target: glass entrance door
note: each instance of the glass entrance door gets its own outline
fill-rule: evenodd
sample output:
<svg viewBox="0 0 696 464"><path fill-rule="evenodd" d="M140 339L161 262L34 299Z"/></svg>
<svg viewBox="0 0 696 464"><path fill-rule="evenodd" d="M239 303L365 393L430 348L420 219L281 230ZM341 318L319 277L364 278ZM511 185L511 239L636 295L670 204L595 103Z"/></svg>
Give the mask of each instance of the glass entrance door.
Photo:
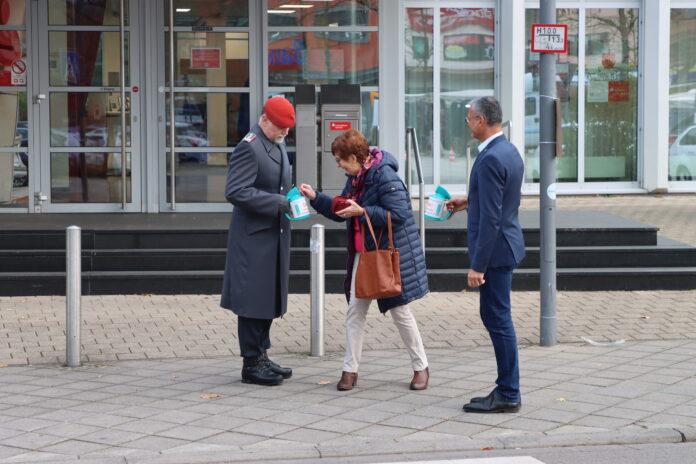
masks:
<svg viewBox="0 0 696 464"><path fill-rule="evenodd" d="M137 61L129 44L137 42L137 15L129 15L137 0L124 0L124 35L125 102L121 94L121 23L120 0L41 0L36 13L39 29L37 49L44 71L39 78L39 89L34 96L35 107L39 107L41 182L41 210L45 212L141 212L139 144L139 103L137 89ZM125 159L122 163L122 111L126 115ZM125 187L123 172L125 168Z"/></svg>
<svg viewBox="0 0 696 464"><path fill-rule="evenodd" d="M213 2L201 2L189 0L161 0L159 4L164 20L160 34L162 57L158 62L161 70L159 84L163 91L158 95L159 114L167 116L160 118L160 211L227 211L230 207L224 196L228 157L250 128L251 95L257 93L259 79L251 63L250 50L259 49L250 32L250 0L220 0ZM171 122L174 118L174 147L172 153L171 140ZM173 32L169 25L170 12L174 20Z"/></svg>

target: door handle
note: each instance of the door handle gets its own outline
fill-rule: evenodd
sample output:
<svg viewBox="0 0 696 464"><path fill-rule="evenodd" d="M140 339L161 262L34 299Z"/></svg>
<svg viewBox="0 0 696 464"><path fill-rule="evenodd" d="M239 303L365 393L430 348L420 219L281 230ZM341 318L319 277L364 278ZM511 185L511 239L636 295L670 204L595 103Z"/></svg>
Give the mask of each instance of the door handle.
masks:
<svg viewBox="0 0 696 464"><path fill-rule="evenodd" d="M46 94L36 94L34 98L34 102L35 104L39 104L44 100L46 99Z"/></svg>

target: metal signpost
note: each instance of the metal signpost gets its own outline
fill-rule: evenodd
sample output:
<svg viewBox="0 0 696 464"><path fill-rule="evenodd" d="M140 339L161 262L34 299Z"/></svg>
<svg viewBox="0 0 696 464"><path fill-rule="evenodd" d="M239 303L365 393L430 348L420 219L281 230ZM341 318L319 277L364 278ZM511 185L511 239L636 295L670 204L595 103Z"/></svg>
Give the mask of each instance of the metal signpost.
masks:
<svg viewBox="0 0 696 464"><path fill-rule="evenodd" d="M532 24L532 52L540 52L540 208L540 301L541 305L540 326L540 345L545 346L552 346L556 344L557 332L556 303L556 224L555 220L556 202L556 113L556 57L553 53L562 53L567 51L567 26L556 24L556 0L540 0L540 19L542 24Z"/></svg>

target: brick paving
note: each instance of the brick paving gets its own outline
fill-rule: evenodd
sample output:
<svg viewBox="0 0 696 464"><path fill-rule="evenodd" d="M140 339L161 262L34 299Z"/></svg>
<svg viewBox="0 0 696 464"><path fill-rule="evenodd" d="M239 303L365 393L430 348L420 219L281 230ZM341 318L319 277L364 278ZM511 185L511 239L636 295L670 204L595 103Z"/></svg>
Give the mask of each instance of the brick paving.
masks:
<svg viewBox="0 0 696 464"><path fill-rule="evenodd" d="M89 362L136 359L182 358L238 355L236 316L218 306L219 297L207 295L106 295L82 297L82 355ZM596 341L681 339L696 338L696 290L690 291L558 292L558 341L562 343L578 342L582 336ZM65 297L38 296L34 297L0 297L0 363L13 365L63 362L65 357ZM478 316L478 292L460 292L456 293L433 293L411 305L427 348L458 348L487 346L490 342ZM310 350L309 295L294 294L289 297L289 311L284 318L276 321L271 334L274 353L306 353ZM513 311L520 345L539 344L539 292L513 292ZM365 350L401 348L401 341L390 317L381 316L374 305L368 316L365 341ZM326 295L325 324L325 345L327 353L343 351L343 324L346 308L345 299L339 294Z"/></svg>

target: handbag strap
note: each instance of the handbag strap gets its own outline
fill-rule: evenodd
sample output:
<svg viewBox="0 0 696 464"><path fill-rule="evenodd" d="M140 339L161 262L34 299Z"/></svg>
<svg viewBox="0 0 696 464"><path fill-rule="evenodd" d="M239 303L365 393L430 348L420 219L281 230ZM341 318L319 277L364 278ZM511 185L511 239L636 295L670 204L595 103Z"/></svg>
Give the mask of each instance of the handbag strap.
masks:
<svg viewBox="0 0 696 464"><path fill-rule="evenodd" d="M384 230L383 228L381 231L378 239L376 238L370 218L366 209L364 212L366 221L372 237L376 247L376 249L379 249L379 245L381 241ZM394 250L393 241L392 224L390 211L387 211L388 234L389 244L389 250ZM362 243L363 247L363 252L366 248L365 243L365 235L364 226L361 226Z"/></svg>

